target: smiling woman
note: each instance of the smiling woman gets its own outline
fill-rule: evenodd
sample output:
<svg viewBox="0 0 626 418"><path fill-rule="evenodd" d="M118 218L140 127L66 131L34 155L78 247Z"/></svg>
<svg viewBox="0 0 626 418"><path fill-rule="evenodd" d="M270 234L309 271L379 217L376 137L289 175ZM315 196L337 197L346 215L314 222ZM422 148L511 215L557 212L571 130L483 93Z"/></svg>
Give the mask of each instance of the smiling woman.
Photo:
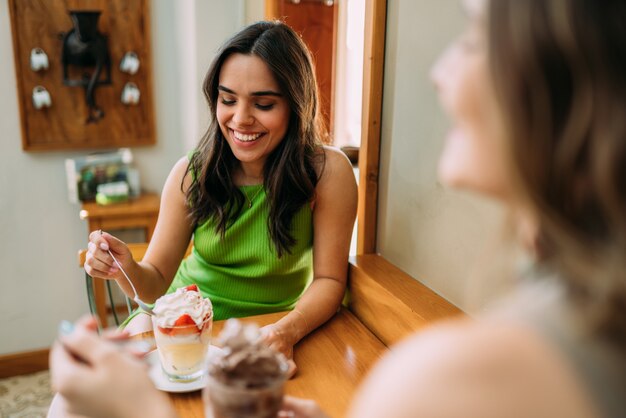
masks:
<svg viewBox="0 0 626 418"><path fill-rule="evenodd" d="M341 152L322 145L319 118L317 88L310 55L300 37L287 26L278 22L260 22L247 27L225 43L209 69L203 87L209 105L211 124L195 150L179 160L171 171L162 192L161 207L155 231L143 260L135 261L126 244L108 233L91 232L84 267L94 279L116 280L126 294L133 294L120 269L131 276L140 298L148 302L195 282L203 295L211 300L216 320L282 311L291 311L276 322L263 328L264 342L290 359L290 372L294 374L293 345L336 313L345 292L350 241L356 213L356 184L350 163ZM138 310L125 325L131 335L151 328L149 317ZM58 398L51 408L49 417L64 416L67 405ZM189 257L182 259L193 235L193 250ZM121 267L112 260L114 255Z"/></svg>
<svg viewBox="0 0 626 418"><path fill-rule="evenodd" d="M259 22L246 27L223 45L209 68L203 86L212 122L196 148L174 166L164 186L159 217L152 240L142 261L134 261L126 244L107 233L91 234L85 269L92 277L116 280L125 292L131 291L110 255L109 250L133 279L141 300L149 301L193 283L213 302L215 320L291 310L290 314L264 328L265 342L291 358L293 345L335 313L343 297L346 285L348 251L356 212L356 184L350 163L341 152L321 145L326 134L320 122L317 87L310 54L302 40L292 29L280 22ZM130 333L146 331L151 326L144 313L136 312L125 324ZM182 259L193 235L192 255Z"/></svg>
<svg viewBox="0 0 626 418"><path fill-rule="evenodd" d="M215 320L288 310L295 311L266 329L266 341L291 357L293 345L309 332L332 316L342 299L346 284L347 258L356 209L356 184L349 161L339 152L323 146L319 118L317 87L310 54L300 37L286 25L278 22L260 22L247 27L225 43L209 68L203 87L212 118L211 125L196 149L175 165L164 187L159 220L145 257L140 263L133 260L126 245L109 234L92 234L85 269L94 277L116 280L125 291L130 291L104 247L110 249L126 270L136 279L136 287L142 299L150 301L162 294L193 283L214 303ZM126 325L130 333L145 331L149 325L142 314L136 313ZM194 244L192 254L180 263L192 235Z"/></svg>

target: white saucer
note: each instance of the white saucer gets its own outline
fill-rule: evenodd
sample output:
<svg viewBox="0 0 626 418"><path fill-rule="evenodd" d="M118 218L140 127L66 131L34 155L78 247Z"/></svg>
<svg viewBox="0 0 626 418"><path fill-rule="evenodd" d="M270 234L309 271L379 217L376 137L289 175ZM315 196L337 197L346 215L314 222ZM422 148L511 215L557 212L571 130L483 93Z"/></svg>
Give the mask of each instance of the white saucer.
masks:
<svg viewBox="0 0 626 418"><path fill-rule="evenodd" d="M204 376L192 382L176 382L170 381L164 373L161 366L157 350L154 350L147 355L146 358L150 366L149 375L156 388L162 391L176 393L180 393L196 391L201 389L205 386L206 380ZM211 345L209 346L209 357L223 350L221 348Z"/></svg>

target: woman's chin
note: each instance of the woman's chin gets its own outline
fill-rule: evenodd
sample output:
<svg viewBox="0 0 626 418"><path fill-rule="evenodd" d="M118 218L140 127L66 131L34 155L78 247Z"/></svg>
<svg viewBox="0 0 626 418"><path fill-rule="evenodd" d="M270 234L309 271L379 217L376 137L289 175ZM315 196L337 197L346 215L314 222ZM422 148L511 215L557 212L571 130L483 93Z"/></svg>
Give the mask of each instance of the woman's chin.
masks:
<svg viewBox="0 0 626 418"><path fill-rule="evenodd" d="M462 191L467 192L498 201L506 201L505 194L500 185L491 181L484 179L460 169L459 165L446 166L441 160L438 169L438 180L444 187L458 191Z"/></svg>
<svg viewBox="0 0 626 418"><path fill-rule="evenodd" d="M484 194L486 191L484 186L479 179L463 168L462 164L454 161L446 162L444 158L439 162L438 171L438 180L444 187L456 190L460 190Z"/></svg>
<svg viewBox="0 0 626 418"><path fill-rule="evenodd" d="M467 176L462 168L463 166L462 162L459 162L457 158L453 158L455 154L448 151L450 150L444 150L438 162L437 173L439 182L445 186L451 188L463 188Z"/></svg>
<svg viewBox="0 0 626 418"><path fill-rule="evenodd" d="M480 179L481 174L485 167L475 164L474 157L474 150L469 146L473 143L465 137L460 129L451 129L446 138L444 146L438 162L437 171L439 182L448 188L459 189L474 189L476 181Z"/></svg>
<svg viewBox="0 0 626 418"><path fill-rule="evenodd" d="M455 189L461 189L465 188L464 181L462 177L460 177L455 173L448 172L447 170L440 168L438 171L438 179L440 183L444 186L448 188Z"/></svg>

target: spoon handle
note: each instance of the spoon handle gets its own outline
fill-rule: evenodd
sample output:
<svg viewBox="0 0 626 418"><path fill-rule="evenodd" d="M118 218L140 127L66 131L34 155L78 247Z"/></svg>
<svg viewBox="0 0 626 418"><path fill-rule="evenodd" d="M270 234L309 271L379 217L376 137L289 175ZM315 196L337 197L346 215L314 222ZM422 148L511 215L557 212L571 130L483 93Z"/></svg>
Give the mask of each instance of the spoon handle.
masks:
<svg viewBox="0 0 626 418"><path fill-rule="evenodd" d="M132 282L121 265L109 249L108 253L112 258L124 276L126 278L132 289L134 294L134 298L136 299L138 298L138 294Z"/></svg>
<svg viewBox="0 0 626 418"><path fill-rule="evenodd" d="M155 315L151 308L138 297L138 294L132 282L121 265L118 261L113 255L109 249L108 251L109 255L111 256L116 264L127 280L131 287L134 293L134 297L133 299L146 313L150 315Z"/></svg>

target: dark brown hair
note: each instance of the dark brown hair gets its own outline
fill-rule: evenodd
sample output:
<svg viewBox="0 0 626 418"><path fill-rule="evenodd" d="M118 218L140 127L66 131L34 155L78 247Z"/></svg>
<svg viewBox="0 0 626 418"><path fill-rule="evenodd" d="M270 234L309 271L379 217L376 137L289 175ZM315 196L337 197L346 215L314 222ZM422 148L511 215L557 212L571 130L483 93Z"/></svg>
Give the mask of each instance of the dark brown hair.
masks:
<svg viewBox="0 0 626 418"><path fill-rule="evenodd" d="M590 328L626 345L626 2L615 0L491 0L488 18L490 62L497 96L503 108L510 135L510 147L522 190L539 222L540 263L558 273L567 284L571 296L593 321Z"/></svg>
<svg viewBox="0 0 626 418"><path fill-rule="evenodd" d="M322 132L318 106L318 91L311 56L304 42L293 30L283 23L277 22L259 22L248 26L226 41L213 61L204 80L203 91L208 103L212 119L208 129L190 160L189 170L196 175L187 193L193 224L198 225L207 220L213 220L217 231L223 237L228 226L241 212L244 202L244 195L233 182L233 173L239 164L219 127L216 116L219 77L222 66L226 59L233 54L254 55L263 60L271 71L289 105L290 113L286 135L274 151L269 155L264 168L264 184L270 207L268 230L279 257L296 243L290 229L293 217L299 209L313 199L318 177L316 168L324 164L316 158L324 158L320 148Z"/></svg>

